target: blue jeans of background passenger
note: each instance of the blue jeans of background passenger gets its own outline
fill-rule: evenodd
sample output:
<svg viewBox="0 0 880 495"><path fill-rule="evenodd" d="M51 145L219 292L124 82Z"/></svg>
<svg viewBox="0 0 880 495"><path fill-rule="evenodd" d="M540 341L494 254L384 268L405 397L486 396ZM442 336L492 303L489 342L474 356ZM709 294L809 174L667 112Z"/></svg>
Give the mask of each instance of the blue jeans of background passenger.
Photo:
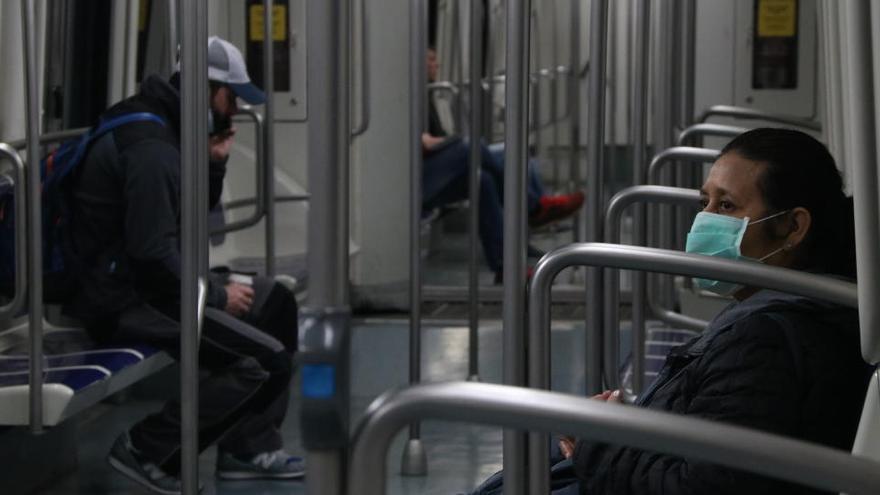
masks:
<svg viewBox="0 0 880 495"><path fill-rule="evenodd" d="M528 163L527 200L527 207L530 214L535 212L538 208L540 198L545 195L543 185L537 172L538 162L533 158L529 158ZM504 143L496 143L488 146L487 148L493 159L486 167L499 184L499 190L503 201L503 192L504 160L505 147Z"/></svg>
<svg viewBox="0 0 880 495"><path fill-rule="evenodd" d="M442 145L436 150L427 152L424 157L422 180L423 195L422 203L423 210L429 210L468 198L469 182L469 145L461 140L456 140L447 144ZM479 206L479 234L485 257L490 269L497 272L501 270L503 259L503 216L501 206L500 188L491 173L482 173L480 177ZM485 146L481 146L481 164L488 170L497 168L497 164L493 163L493 158Z"/></svg>

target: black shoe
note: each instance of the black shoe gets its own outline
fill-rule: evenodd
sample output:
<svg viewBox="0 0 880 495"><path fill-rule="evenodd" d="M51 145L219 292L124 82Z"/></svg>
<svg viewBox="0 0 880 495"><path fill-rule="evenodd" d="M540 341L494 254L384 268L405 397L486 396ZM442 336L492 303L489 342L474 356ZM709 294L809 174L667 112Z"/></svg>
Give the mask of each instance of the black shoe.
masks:
<svg viewBox="0 0 880 495"><path fill-rule="evenodd" d="M121 474L145 487L155 493L166 495L181 495L181 483L179 479L164 472L154 463L143 458L133 445L129 435L127 431L117 438L107 458L108 463ZM199 490L203 487L200 483Z"/></svg>

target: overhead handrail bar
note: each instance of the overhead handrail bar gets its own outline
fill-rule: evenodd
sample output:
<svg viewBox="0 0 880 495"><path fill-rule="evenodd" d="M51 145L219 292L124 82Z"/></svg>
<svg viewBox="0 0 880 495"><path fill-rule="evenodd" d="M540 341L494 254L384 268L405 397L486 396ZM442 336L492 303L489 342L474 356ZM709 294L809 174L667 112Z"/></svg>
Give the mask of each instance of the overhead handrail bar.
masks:
<svg viewBox="0 0 880 495"><path fill-rule="evenodd" d="M369 27L368 12L366 6L366 0L360 0L361 30L361 40L360 38L361 51L361 121L357 126L352 129L352 137L356 137L362 135L369 128L371 117L370 82L369 43Z"/></svg>
<svg viewBox="0 0 880 495"><path fill-rule="evenodd" d="M714 105L705 110L698 118L698 122L705 122L712 117L717 116L741 119L765 121L783 124L815 131L821 131L822 127L820 122L812 121L796 116L776 114L750 108L725 105Z"/></svg>
<svg viewBox="0 0 880 495"><path fill-rule="evenodd" d="M265 159L265 124L262 115L250 106L240 106L239 113L247 116L253 121L255 128L255 174L256 194L255 198L250 198L249 205L256 206L254 212L247 218L212 229L210 235L222 234L245 229L257 224L262 220L266 213L265 207L266 203L265 195L266 183L265 176L267 163ZM230 205L237 202L233 201L221 204L224 210L233 209ZM244 204L236 203L243 207Z"/></svg>
<svg viewBox="0 0 880 495"><path fill-rule="evenodd" d="M669 250L636 246L624 246L600 243L581 243L563 247L546 254L536 265L529 290L529 306L528 365L529 387L550 389L550 288L554 279L563 269L574 266L587 266L633 270L708 278L770 289L824 300L850 307L858 307L857 285L852 283L815 274L750 262L728 260L714 257ZM549 449L546 435L530 435L529 456L529 479L547 479L547 467L549 463ZM531 485L532 493L547 493L546 489ZM617 356L606 356L616 360Z"/></svg>
<svg viewBox="0 0 880 495"><path fill-rule="evenodd" d="M469 88L470 98L470 117L469 134L470 138L469 157L469 209L468 294L469 304L468 308L469 330L468 379L472 381L479 380L479 289L478 270L479 248L479 203L481 164L481 133L483 88L472 83ZM482 54L483 2L471 1L470 6L469 46L469 68L470 80L475 81L482 77Z"/></svg>
<svg viewBox="0 0 880 495"><path fill-rule="evenodd" d="M28 210L27 195L27 179L25 167L20 155L12 147L5 143L0 143L0 159L7 159L12 163L14 171L13 182L13 188L15 216L15 258L14 262L15 270L14 282L15 286L13 297L8 303L0 307L0 320L13 317L21 310L27 298L28 282L28 260L27 256L28 242L27 214Z"/></svg>
<svg viewBox="0 0 880 495"><path fill-rule="evenodd" d="M349 483L365 495L385 495L387 451L397 432L410 421L427 419L481 424L536 431L545 436L552 433L564 433L598 442L624 446L700 460L830 491L864 495L874 494L880 483L880 463L839 450L752 429L657 411L606 403L586 398L558 393L491 384L453 382L426 385L388 392L377 399L369 406L360 424L353 449ZM505 484L505 493L516 488Z"/></svg>
<svg viewBox="0 0 880 495"><path fill-rule="evenodd" d="M662 203L686 206L698 206L701 193L697 190L663 186L646 185L630 187L620 191L609 201L605 215L605 241L611 244L620 244L620 225L623 213L629 206L639 203ZM606 388L614 390L620 388L618 355L619 357L619 275L617 269L606 269L604 279L605 304L604 315L604 372ZM632 348L632 371L633 377L644 375L645 348L645 327L639 328L633 327L631 336ZM700 329L704 328L709 322L699 320ZM632 387L637 394L641 387Z"/></svg>
<svg viewBox="0 0 880 495"><path fill-rule="evenodd" d="M27 187L26 204L28 233L27 237L28 261L28 286L30 364L29 383L30 429L35 435L43 432L43 326L42 219L39 144L39 103L36 42L35 7L33 0L21 0L22 39L24 64L24 84L26 116L26 145Z"/></svg>
<svg viewBox="0 0 880 495"><path fill-rule="evenodd" d="M677 142L677 146L700 146L703 137L711 136L720 137L728 137L733 138L749 130L749 128L743 127L709 123L697 123L686 128L678 135Z"/></svg>
<svg viewBox="0 0 880 495"><path fill-rule="evenodd" d="M528 152L528 124L529 104L530 0L508 0L506 7L506 38L505 65L509 74L505 91L505 165L504 169L503 290L503 382L509 385L523 385L527 381L524 373L525 351L522 344L525 335L525 323L522 317L525 313L526 303L523 288L526 282L526 251L527 245L525 221L527 217L526 198L526 183ZM522 432L508 429L503 432L503 452L504 484L507 495L522 495L526 493L525 465L526 455L526 438Z"/></svg>
<svg viewBox="0 0 880 495"><path fill-rule="evenodd" d="M207 209L208 133L206 115L208 111L208 72L207 59L208 37L206 0L179 2L181 26L186 26L181 31L181 100L181 206L181 293L180 324L183 329L200 329L199 280L207 275ZM199 336L197 332L183 330L180 334L181 356L180 382L181 390L181 486L183 495L194 495L198 494L198 433L199 423L198 412Z"/></svg>

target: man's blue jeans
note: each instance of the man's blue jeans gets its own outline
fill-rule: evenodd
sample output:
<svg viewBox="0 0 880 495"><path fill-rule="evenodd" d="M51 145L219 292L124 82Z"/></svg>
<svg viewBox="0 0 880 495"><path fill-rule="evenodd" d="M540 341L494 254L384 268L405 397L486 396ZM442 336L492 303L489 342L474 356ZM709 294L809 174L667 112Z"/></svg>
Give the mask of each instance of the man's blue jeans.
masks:
<svg viewBox="0 0 880 495"><path fill-rule="evenodd" d="M423 195L422 205L424 210L430 210L451 203L467 199L469 187L469 145L461 140L442 145L437 151L429 151L425 154L422 179ZM480 178L479 205L479 233L486 260L491 270L498 272L502 269L503 255L503 219L500 188L490 173L481 173ZM492 156L485 147L481 146L482 167L488 170L495 167Z"/></svg>
<svg viewBox="0 0 880 495"><path fill-rule="evenodd" d="M469 158L470 148L468 142L455 138L450 138L454 140L440 146L435 150L427 152L424 157L423 185L423 210L430 210L451 203L467 199L469 179ZM487 263L493 271L501 271L503 255L503 216L501 207L503 203L504 149L503 144L489 147L480 144L482 172L480 177L479 232ZM534 212L538 208L540 198L543 194L543 188L535 169L534 163L530 160L527 192L528 212Z"/></svg>

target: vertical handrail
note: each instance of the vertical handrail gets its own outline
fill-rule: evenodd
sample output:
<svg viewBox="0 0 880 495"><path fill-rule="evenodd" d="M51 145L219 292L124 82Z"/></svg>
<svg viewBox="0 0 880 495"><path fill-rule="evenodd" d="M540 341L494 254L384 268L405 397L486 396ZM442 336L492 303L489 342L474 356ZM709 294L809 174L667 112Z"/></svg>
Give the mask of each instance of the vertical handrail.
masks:
<svg viewBox="0 0 880 495"><path fill-rule="evenodd" d="M636 206L647 201L686 206L699 206L700 194L698 190L662 186L644 185L630 187L619 192L609 201L605 214L605 241L612 244L620 244L620 224L623 212L631 205ZM619 310L618 306L619 296L619 274L617 269L606 269L604 280L605 303L604 316L604 372L606 387L613 390L621 388L619 376ZM631 332L633 381L634 384L636 369L644 375L644 354L645 328L643 324L640 328L633 327ZM642 348L641 353L636 353L635 348ZM634 395L641 391L633 387ZM709 322L703 322L704 326Z"/></svg>
<svg viewBox="0 0 880 495"><path fill-rule="evenodd" d="M28 244L27 213L28 203L27 176L25 166L20 156L12 147L5 143L0 143L0 159L6 158L12 163L14 170L13 194L14 198L15 221L15 272L14 281L15 287L12 299L6 304L0 308L0 320L15 316L23 306L27 298L28 282L28 259L27 252Z"/></svg>
<svg viewBox="0 0 880 495"><path fill-rule="evenodd" d="M878 150L875 139L880 135L880 128L877 124L877 113L880 108L880 54L877 49L876 32L871 30L880 20L880 8L874 0L870 5L866 2L846 2L841 7L841 15L847 28L842 40L842 53L846 60L843 81L845 86L844 99L845 130L848 142L848 158L852 165L853 176L851 183L853 191L857 270L859 283L861 346L863 356L868 363L877 363L880 359L877 300L880 289L880 265L877 258L877 247L880 242L880 227L877 216L878 211L877 192L880 182L876 165Z"/></svg>
<svg viewBox="0 0 880 495"><path fill-rule="evenodd" d="M356 137L361 135L369 128L371 117L370 83L369 42L369 29L368 10L366 6L366 0L360 0L361 30L361 37L360 41L361 47L361 121L357 126L352 129L352 137Z"/></svg>
<svg viewBox="0 0 880 495"><path fill-rule="evenodd" d="M302 364L301 380L303 396L300 414L304 444L309 464L306 492L311 495L340 495L345 493L344 467L346 460L350 392L349 386L350 320L348 288L349 194L348 175L351 132L350 112L350 41L349 36L350 2L343 0L311 0L306 4L309 70L307 74L309 118L308 139L308 169L311 195L307 254L310 273L307 305L301 309L302 321L299 332L299 359ZM312 390L305 369L330 375L329 380L330 394L323 385L317 394Z"/></svg>
<svg viewBox="0 0 880 495"><path fill-rule="evenodd" d="M531 0L508 0L507 5L506 30L506 87L504 201L503 295L503 376L505 384L519 386L525 383L524 365L525 361L525 331L523 319L525 308L524 286L526 277L526 231L524 223L527 217L526 198L526 180L528 135L529 70L530 24ZM523 495L528 485L525 476L525 435L517 430L505 429L503 435L504 484L507 495Z"/></svg>
<svg viewBox="0 0 880 495"><path fill-rule="evenodd" d="M636 0L633 22L634 36L633 50L634 68L632 119L634 152L633 171L634 186L644 182L646 176L648 92L651 0ZM647 277L645 272L634 272L632 276L632 331L641 335L645 334L646 320ZM643 384L645 349L644 341L633 341L633 389L637 394L642 390ZM633 241L637 244L644 244L646 237L646 208L642 205L637 205L633 214Z"/></svg>
<svg viewBox="0 0 880 495"><path fill-rule="evenodd" d="M263 207L265 214L265 275L271 278L275 276L276 271L275 248L275 165L274 126L274 31L273 23L274 11L274 0L263 0L264 11L263 22L263 81L266 98L264 109L265 124L264 135L264 153L263 158L265 163L263 192L265 201Z"/></svg>
<svg viewBox="0 0 880 495"><path fill-rule="evenodd" d="M208 133L206 115L208 111L207 20L207 0L191 0L180 3L180 24L187 27L181 34L181 161L184 165L181 172L181 307L180 324L182 329L199 329L199 278L207 263L204 252L207 247L206 233L207 201L201 201L207 194ZM198 360L199 334L194 331L181 331L181 472L182 492L187 495L197 495L198 490Z"/></svg>
<svg viewBox="0 0 880 495"><path fill-rule="evenodd" d="M30 339L30 380L29 385L30 429L35 435L43 432L43 397L42 393L43 377L42 373L43 361L43 287L41 181L39 151L39 93L38 89L35 14L33 0L21 0L22 28L25 70L24 70L26 110L27 169L27 197L28 259L29 263L28 276L28 292Z"/></svg>
<svg viewBox="0 0 880 495"><path fill-rule="evenodd" d="M420 233L421 229L423 150L421 137L426 128L426 113L427 69L426 65L427 43L427 9L426 0L413 0L410 4L410 70L409 79L410 101L410 177L411 181L410 212L410 322L409 345L409 384L418 384L421 379L421 291L422 277ZM424 450L421 446L419 423L412 423L409 432L409 439L403 455L402 472L406 475L424 475L426 471Z"/></svg>
<svg viewBox="0 0 880 495"><path fill-rule="evenodd" d="M177 0L166 0L166 6L168 11L168 15L166 29L166 34L168 65L168 74L173 74L176 70L178 55L179 44L178 31L178 4Z"/></svg>
<svg viewBox="0 0 880 495"><path fill-rule="evenodd" d="M588 188L586 214L586 242L601 242L604 205L604 184L605 104L606 51L608 20L608 0L592 0L591 6L590 49L589 102L588 106L590 113L588 120ZM587 271L587 294L589 299L586 306L586 375L586 393L591 394L600 392L602 388L601 379L601 340L600 333L602 322L601 312L602 298L601 270L591 266Z"/></svg>
<svg viewBox="0 0 880 495"><path fill-rule="evenodd" d="M580 163L580 120L581 116L580 99L580 86L581 74L579 69L581 65L581 0L570 0L570 68L567 88L568 94L568 105L571 109L570 126L569 177L570 186L578 189L582 187ZM584 211L574 214L573 225L573 238L575 242L583 241L582 219Z"/></svg>
<svg viewBox="0 0 880 495"><path fill-rule="evenodd" d="M469 72L470 83L469 87L470 97L470 165L469 188L469 251L468 255L469 323L469 359L468 374L470 380L479 380L479 299L477 266L479 253L479 196L481 153L482 86L480 82L482 78L482 46L483 22L482 1L470 0L470 41Z"/></svg>

